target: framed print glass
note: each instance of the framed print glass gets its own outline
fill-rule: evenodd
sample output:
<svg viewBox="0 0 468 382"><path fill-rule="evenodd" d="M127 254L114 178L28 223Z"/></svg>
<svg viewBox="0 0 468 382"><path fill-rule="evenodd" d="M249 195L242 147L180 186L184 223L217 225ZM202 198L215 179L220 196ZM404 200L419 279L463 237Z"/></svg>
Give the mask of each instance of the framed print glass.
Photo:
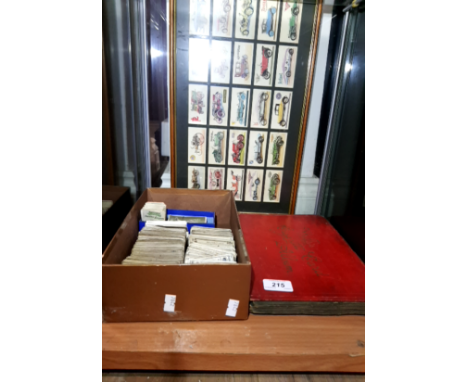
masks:
<svg viewBox="0 0 468 382"><path fill-rule="evenodd" d="M239 211L278 213L290 213L294 211L313 77L322 4L319 0L172 0L170 4L170 84L171 178L173 187L232 191Z"/></svg>

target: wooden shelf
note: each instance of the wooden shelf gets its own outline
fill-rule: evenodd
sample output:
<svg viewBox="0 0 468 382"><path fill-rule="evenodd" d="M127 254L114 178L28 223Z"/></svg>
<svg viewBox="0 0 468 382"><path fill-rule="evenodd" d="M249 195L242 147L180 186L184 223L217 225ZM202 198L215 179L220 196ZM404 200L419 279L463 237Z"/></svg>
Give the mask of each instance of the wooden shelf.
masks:
<svg viewBox="0 0 468 382"><path fill-rule="evenodd" d="M118 323L102 325L102 368L109 370L180 370L203 371L259 371L346 372L365 372L365 317L361 316L322 317L316 316L262 316L250 315L249 319L244 321L169 322L147 323Z"/></svg>

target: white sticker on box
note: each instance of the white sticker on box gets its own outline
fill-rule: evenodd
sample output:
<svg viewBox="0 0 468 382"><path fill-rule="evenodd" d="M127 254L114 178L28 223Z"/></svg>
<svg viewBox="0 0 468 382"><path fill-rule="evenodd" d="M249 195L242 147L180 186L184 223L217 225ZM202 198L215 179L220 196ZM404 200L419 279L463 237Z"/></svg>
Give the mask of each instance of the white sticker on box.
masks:
<svg viewBox="0 0 468 382"><path fill-rule="evenodd" d="M230 299L228 303L228 307L226 312L226 316L235 317L236 317L237 313L237 310L239 305L239 301L237 300Z"/></svg>
<svg viewBox="0 0 468 382"><path fill-rule="evenodd" d="M290 281L280 280L264 279L263 281L264 289L268 291L287 292L293 292L293 289L292 284Z"/></svg>
<svg viewBox="0 0 468 382"><path fill-rule="evenodd" d="M165 297L164 311L167 312L173 312L175 311L175 307L176 295L170 295L166 294Z"/></svg>

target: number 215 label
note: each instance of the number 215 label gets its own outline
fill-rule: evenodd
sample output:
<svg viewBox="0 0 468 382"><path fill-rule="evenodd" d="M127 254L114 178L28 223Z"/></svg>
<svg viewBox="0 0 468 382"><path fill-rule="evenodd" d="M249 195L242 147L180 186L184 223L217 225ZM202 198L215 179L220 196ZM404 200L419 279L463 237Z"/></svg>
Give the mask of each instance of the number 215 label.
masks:
<svg viewBox="0 0 468 382"><path fill-rule="evenodd" d="M264 279L263 281L264 289L269 291L286 292L293 292L292 282L283 280L278 280Z"/></svg>

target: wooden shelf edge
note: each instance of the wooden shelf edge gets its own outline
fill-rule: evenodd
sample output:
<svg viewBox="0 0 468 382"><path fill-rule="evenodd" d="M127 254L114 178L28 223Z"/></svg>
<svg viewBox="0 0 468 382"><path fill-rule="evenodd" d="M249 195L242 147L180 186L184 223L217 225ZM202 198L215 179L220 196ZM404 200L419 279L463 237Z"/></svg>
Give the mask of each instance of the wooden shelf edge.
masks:
<svg viewBox="0 0 468 382"><path fill-rule="evenodd" d="M212 371L235 372L342 372L365 373L365 356L339 355L259 355L205 354L183 353L157 353L147 352L103 351L102 366L103 370L163 370L186 371Z"/></svg>
<svg viewBox="0 0 468 382"><path fill-rule="evenodd" d="M166 370L189 371L287 372L342 372L365 373L365 317L359 316L326 317L310 316L257 316L251 315L247 321L149 323L103 324L103 333L102 368L106 370Z"/></svg>

